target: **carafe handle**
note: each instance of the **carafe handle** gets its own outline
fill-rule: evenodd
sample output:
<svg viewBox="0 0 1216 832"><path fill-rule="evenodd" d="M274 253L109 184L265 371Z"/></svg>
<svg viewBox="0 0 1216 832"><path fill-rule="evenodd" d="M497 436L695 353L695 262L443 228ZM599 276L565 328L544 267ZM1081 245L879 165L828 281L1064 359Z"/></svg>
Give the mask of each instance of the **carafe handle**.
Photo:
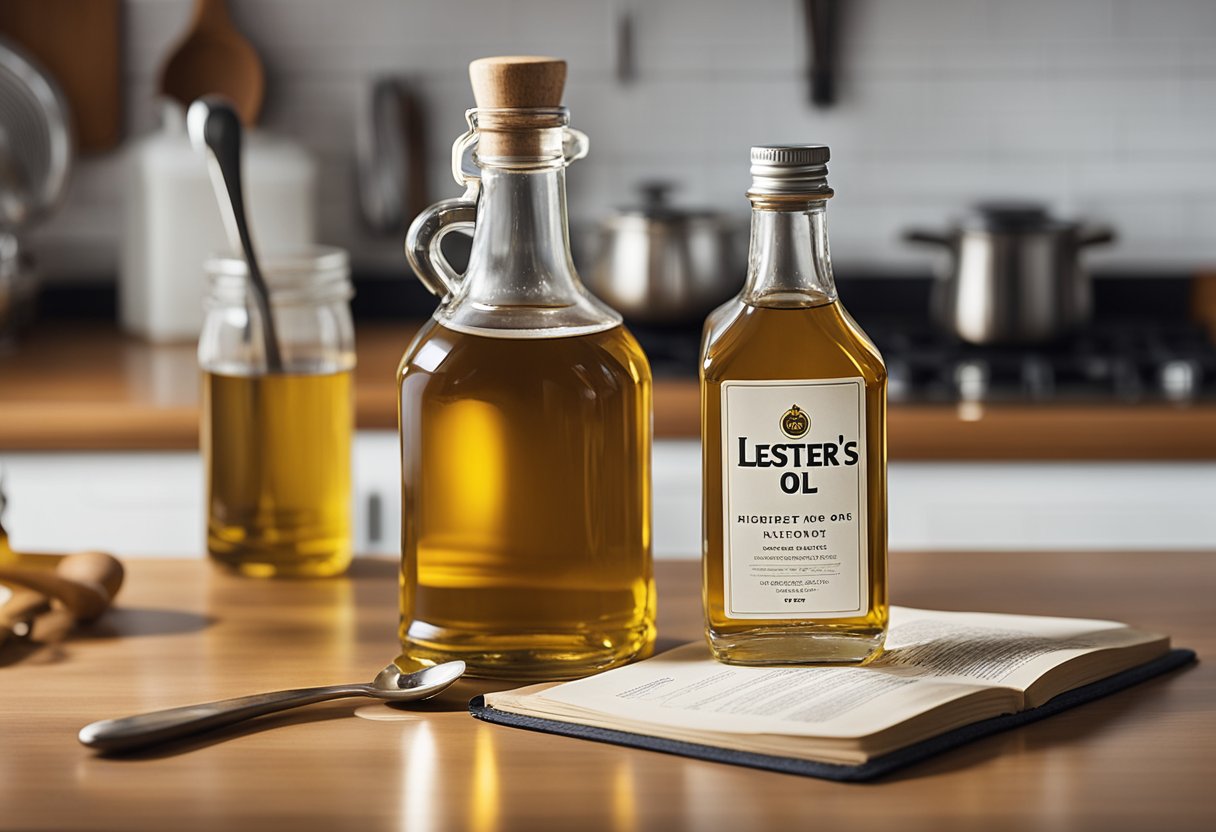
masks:
<svg viewBox="0 0 1216 832"><path fill-rule="evenodd" d="M442 299L455 294L462 277L445 258L440 247L442 241L449 233L459 230L472 230L476 219L478 187L474 179L463 197L439 201L419 214L412 223L407 233L405 244L405 252L410 265L420 280L429 291Z"/></svg>
<svg viewBox="0 0 1216 832"><path fill-rule="evenodd" d="M473 155L479 139L476 123L476 108L466 111L468 130L454 141L452 149L452 173L456 182L467 188L463 197L437 202L417 216L408 230L405 243L405 251L409 264L427 289L442 299L455 295L463 276L455 270L443 255L440 246L445 235L457 230L472 230L475 224L481 177ZM564 126L561 164L567 165L586 156L589 148L589 139L581 132Z"/></svg>

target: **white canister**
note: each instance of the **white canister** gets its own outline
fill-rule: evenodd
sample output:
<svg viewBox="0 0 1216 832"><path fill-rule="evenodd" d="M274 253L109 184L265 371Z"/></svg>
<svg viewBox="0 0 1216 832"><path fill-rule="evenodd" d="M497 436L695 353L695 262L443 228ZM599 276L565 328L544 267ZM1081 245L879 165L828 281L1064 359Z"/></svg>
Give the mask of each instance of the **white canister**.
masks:
<svg viewBox="0 0 1216 832"><path fill-rule="evenodd" d="M230 250L204 156L193 148L186 133L184 110L175 102L165 102L162 129L136 142L127 159L124 230L120 263L120 317L123 330L156 342L186 341L198 338L203 323L204 261ZM282 137L250 129L243 148L242 173L252 236L258 252L300 250L314 243L316 162L304 148Z"/></svg>

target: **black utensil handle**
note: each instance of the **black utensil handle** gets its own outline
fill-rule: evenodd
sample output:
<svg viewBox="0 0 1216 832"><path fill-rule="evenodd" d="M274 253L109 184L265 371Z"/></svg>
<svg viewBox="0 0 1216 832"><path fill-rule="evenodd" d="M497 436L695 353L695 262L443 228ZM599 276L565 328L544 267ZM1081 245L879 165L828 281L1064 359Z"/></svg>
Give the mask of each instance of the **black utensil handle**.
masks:
<svg viewBox="0 0 1216 832"><path fill-rule="evenodd" d="M946 246L950 246L953 244L951 238L943 234L919 229L912 229L904 232L903 239L908 242L923 243Z"/></svg>

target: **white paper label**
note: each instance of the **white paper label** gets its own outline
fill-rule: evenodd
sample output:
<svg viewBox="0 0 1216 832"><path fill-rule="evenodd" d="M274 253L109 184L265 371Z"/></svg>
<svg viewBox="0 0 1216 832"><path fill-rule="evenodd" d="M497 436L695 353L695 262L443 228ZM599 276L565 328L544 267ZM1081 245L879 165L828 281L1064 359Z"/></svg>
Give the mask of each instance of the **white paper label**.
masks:
<svg viewBox="0 0 1216 832"><path fill-rule="evenodd" d="M722 382L722 430L725 611L728 617L742 619L784 619L845 617L865 614L868 606L868 565L866 527L866 468L864 380L859 378L819 380L727 381Z"/></svg>

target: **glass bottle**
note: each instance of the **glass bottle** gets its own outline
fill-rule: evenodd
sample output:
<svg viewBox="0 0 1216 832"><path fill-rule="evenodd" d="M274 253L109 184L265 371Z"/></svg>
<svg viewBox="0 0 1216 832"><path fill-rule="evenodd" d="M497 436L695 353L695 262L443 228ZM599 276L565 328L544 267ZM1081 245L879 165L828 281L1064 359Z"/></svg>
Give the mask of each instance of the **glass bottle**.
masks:
<svg viewBox="0 0 1216 832"><path fill-rule="evenodd" d="M828 147L770 145L751 149L753 183L747 194L753 206L748 274L742 293L712 313L705 325L701 361L703 464L703 591L708 642L719 661L743 664L866 663L880 652L887 628L886 369L877 349L839 302L832 274L825 221L826 200L833 194L826 182Z"/></svg>
<svg viewBox="0 0 1216 832"><path fill-rule="evenodd" d="M198 350L203 379L201 442L206 478L208 552L215 561L241 574L258 577L316 577L344 573L352 556L351 495L351 445L354 416L352 378L356 360L349 300L352 294L347 253L341 249L316 247L290 256L270 256L263 262L284 372L268 372L256 309L247 303L247 268L242 258L217 258L206 263L206 312Z"/></svg>
<svg viewBox="0 0 1216 832"><path fill-rule="evenodd" d="M403 539L400 636L405 654L421 663L462 659L474 675L537 679L572 679L650 654L655 636L655 600L651 556L651 371L643 353L617 313L586 292L571 262L566 210L565 167L586 153L587 137L568 128L568 113L560 104L566 63L552 59L498 58L477 60L469 67L478 107L468 113L470 129L453 148L455 176L468 190L463 198L439 203L414 220L405 246L416 273L443 301L406 350L399 368ZM464 275L455 274L438 247L444 233L473 227L470 261Z"/></svg>

